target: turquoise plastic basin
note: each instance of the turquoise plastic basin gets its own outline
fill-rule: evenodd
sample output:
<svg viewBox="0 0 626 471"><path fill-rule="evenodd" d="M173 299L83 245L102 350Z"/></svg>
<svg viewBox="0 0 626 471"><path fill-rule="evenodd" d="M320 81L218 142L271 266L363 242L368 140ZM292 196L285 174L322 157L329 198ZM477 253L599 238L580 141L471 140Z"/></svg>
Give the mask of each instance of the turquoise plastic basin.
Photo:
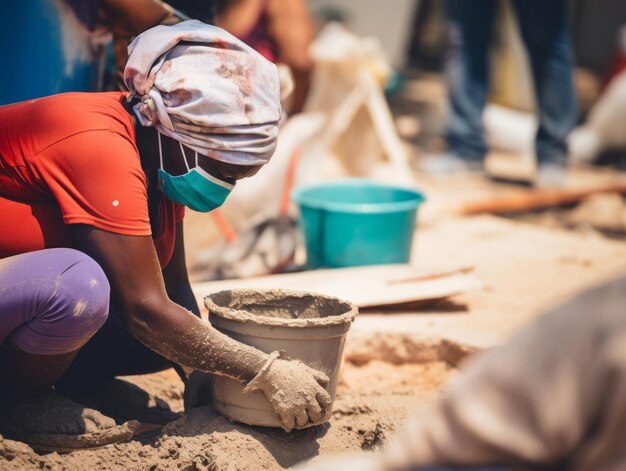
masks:
<svg viewBox="0 0 626 471"><path fill-rule="evenodd" d="M292 194L292 200L300 206L300 222L304 235L307 254L307 263L310 268L328 267L332 268L365 265L409 262L418 206L426 199L421 192L406 188L387 185L364 179L351 179L296 189Z"/></svg>

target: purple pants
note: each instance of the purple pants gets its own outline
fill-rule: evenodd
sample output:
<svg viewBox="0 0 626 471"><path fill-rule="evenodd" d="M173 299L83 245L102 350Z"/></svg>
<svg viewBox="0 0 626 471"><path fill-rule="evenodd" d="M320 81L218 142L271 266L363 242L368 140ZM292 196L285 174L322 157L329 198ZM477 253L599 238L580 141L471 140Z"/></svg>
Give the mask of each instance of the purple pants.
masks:
<svg viewBox="0 0 626 471"><path fill-rule="evenodd" d="M17 255L0 260L0 344L7 340L20 350L31 354L52 355L67 353L80 349L105 323L109 310L110 287L104 272L95 261L80 251L66 248L54 248Z"/></svg>

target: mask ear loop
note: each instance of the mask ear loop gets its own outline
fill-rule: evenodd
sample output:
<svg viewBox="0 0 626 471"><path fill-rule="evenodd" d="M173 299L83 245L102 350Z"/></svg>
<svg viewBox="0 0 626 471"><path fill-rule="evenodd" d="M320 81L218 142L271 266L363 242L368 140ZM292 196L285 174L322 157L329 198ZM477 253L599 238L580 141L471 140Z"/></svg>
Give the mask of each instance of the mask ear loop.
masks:
<svg viewBox="0 0 626 471"><path fill-rule="evenodd" d="M161 138L161 133L157 131L158 141L159 153L160 163L160 167L163 171L164 170L163 163L162 151Z"/></svg>
<svg viewBox="0 0 626 471"><path fill-rule="evenodd" d="M182 143L179 140L179 144L183 158L185 165L188 173L190 170L186 157Z"/></svg>

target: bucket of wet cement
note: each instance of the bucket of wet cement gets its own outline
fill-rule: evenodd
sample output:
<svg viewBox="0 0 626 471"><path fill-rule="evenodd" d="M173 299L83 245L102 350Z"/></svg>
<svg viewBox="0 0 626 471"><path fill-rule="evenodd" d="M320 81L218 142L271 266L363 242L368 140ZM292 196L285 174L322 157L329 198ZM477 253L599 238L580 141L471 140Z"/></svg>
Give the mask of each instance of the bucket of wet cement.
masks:
<svg viewBox="0 0 626 471"><path fill-rule="evenodd" d="M330 379L326 389L334 402L342 355L347 333L358 312L357 307L349 302L327 296L304 292L281 290L254 290L241 289L217 292L203 298L209 313L209 321L216 329L234 339L268 353L275 351L284 351L282 358L301 361L311 367L325 373ZM244 384L222 376L215 376L213 383L213 405L219 413L233 420L247 424L274 427L281 427L281 421L263 394L258 391L243 393ZM330 414L322 421L307 426L318 425L330 419Z"/></svg>
<svg viewBox="0 0 626 471"><path fill-rule="evenodd" d="M304 236L307 255L307 265L311 268L327 267L332 268L378 264L406 263L410 261L411 251L418 207L425 199L423 194L412 189L378 183L367 179L350 179L342 181L315 185L296 189L291 196L300 207L300 222Z"/></svg>

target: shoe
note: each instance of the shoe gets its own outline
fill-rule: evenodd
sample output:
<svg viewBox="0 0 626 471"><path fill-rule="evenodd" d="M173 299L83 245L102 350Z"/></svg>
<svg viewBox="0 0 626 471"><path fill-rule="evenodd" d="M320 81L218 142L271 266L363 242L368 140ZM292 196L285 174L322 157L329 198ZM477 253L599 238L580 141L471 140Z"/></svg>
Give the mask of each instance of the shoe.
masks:
<svg viewBox="0 0 626 471"><path fill-rule="evenodd" d="M151 395L141 388L127 381L118 378L90 385L83 388L66 386L59 390L72 400L89 408L97 410L118 422L137 420L143 423L157 424L164 425L181 417L180 413L172 411L170 407L163 399Z"/></svg>
<svg viewBox="0 0 626 471"><path fill-rule="evenodd" d="M449 175L457 173L476 172L480 172L484 171L484 164L483 160L469 159L463 158L453 154L448 153L437 155L431 155L422 159L419 166L420 170L427 174L434 176L440 176Z"/></svg>
<svg viewBox="0 0 626 471"><path fill-rule="evenodd" d="M541 188L545 189L550 188L561 188L565 186L566 178L566 170L565 165L559 164L540 164L535 177L534 186L537 188Z"/></svg>
<svg viewBox="0 0 626 471"><path fill-rule="evenodd" d="M86 407L54 392L43 399L33 402L4 404L0 413L0 427L5 437L23 441L37 451L47 451L68 452L78 449L99 447L128 440L132 438L140 424L136 421L127 422L121 425L116 425L115 421L97 411Z"/></svg>
<svg viewBox="0 0 626 471"><path fill-rule="evenodd" d="M576 165L590 165L602 151L603 144L600 138L594 130L586 126L582 126L571 132L567 139L569 152L568 159L569 163Z"/></svg>

